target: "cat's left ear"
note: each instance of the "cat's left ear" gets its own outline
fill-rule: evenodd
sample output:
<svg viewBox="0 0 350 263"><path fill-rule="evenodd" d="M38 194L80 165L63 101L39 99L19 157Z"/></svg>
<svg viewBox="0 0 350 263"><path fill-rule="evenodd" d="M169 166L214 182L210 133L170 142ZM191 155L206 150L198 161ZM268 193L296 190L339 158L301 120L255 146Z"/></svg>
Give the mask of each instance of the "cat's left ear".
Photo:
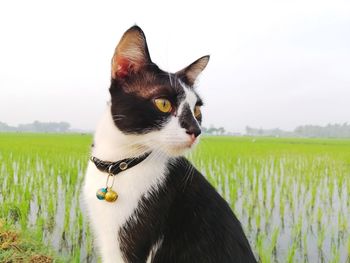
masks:
<svg viewBox="0 0 350 263"><path fill-rule="evenodd" d="M200 58L185 68L177 72L176 75L186 84L190 86L193 86L196 80L200 73L204 70L207 65L211 56L207 55Z"/></svg>

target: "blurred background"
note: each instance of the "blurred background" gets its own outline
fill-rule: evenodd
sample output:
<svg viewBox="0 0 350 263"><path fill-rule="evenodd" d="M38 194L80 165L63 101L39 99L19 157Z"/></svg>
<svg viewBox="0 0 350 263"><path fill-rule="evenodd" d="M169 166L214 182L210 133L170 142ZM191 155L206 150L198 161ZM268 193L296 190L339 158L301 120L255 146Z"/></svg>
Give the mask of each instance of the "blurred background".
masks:
<svg viewBox="0 0 350 263"><path fill-rule="evenodd" d="M300 125L310 124L324 126L328 124L343 124L349 121L350 75L350 3L346 1L224 1L211 2L197 1L47 1L24 1L16 0L0 2L0 121L9 126L35 122L68 122L72 129L92 131L109 98L110 62L115 47L124 31L136 23L145 31L152 59L164 70L174 72L186 66L201 56L211 54L210 64L200 77L198 89L205 102L204 113L204 127L223 127L227 133L246 133L248 128L265 129L279 128L290 132Z"/></svg>

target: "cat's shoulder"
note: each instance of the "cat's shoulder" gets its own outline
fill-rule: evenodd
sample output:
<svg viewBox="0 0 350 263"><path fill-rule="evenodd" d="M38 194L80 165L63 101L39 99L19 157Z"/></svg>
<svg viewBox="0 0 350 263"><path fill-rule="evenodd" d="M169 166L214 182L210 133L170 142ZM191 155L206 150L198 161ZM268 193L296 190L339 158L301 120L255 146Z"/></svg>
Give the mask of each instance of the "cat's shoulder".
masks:
<svg viewBox="0 0 350 263"><path fill-rule="evenodd" d="M190 180L188 179L194 180L192 179L201 180L201 181L206 179L204 177L201 173L188 159L182 156L174 158L173 158L168 161L167 167L168 175L168 179L172 181L174 183L175 181Z"/></svg>
<svg viewBox="0 0 350 263"><path fill-rule="evenodd" d="M205 177L189 160L182 156L169 160L167 167L168 174L167 175L167 184L177 188L176 190L184 193L187 192L190 196L197 195L210 195L205 198L213 198L213 194L215 198L221 198L213 186L209 183Z"/></svg>

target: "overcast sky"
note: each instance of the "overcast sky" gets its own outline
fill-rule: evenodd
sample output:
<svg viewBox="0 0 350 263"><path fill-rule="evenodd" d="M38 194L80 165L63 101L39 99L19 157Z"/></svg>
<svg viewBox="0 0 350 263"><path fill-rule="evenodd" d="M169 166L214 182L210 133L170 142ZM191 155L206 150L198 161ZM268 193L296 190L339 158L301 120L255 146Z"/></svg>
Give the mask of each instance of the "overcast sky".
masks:
<svg viewBox="0 0 350 263"><path fill-rule="evenodd" d="M204 112L204 125L223 126L230 131L244 131L245 126L269 128L277 127L290 130L301 124L319 124L350 122L350 3L345 1L246 1L146 1L77 1L71 0L49 1L21 1L0 1L0 121L13 125L35 121L68 121L74 127L93 130L109 98L110 60L115 47L124 31L136 23L145 31L152 59L163 69L174 72L186 66L201 56L211 54L211 59L207 68L200 77L198 89L205 102Z"/></svg>

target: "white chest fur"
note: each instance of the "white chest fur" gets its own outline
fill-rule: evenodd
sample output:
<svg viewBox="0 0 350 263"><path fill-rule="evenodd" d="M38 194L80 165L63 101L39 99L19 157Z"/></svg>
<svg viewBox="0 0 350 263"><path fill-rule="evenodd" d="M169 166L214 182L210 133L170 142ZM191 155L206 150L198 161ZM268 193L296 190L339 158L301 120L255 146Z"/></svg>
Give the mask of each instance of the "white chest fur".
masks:
<svg viewBox="0 0 350 263"><path fill-rule="evenodd" d="M86 203L86 207L96 240L98 246L102 256L103 262L123 262L122 255L119 247L118 236L119 228L123 226L126 221L133 213L137 206L138 202L143 194L147 193L152 187L157 187L162 181L165 170L165 165L159 166L159 159L157 162L150 156L146 160L129 170L119 174L115 179L113 190L117 192L119 196L117 201L113 203L109 203L105 201L97 200L96 195L97 189L105 186L107 174L99 171L91 161L89 164L83 191Z"/></svg>
<svg viewBox="0 0 350 263"><path fill-rule="evenodd" d="M100 188L105 187L107 177L107 173L99 171L91 161L89 162L83 188L83 194L86 209L95 238L95 243L98 247L104 263L115 262L124 262L119 246L118 234L119 230L131 216L135 210L141 197L149 191L158 187L163 181L166 168L167 157L152 153L149 157L139 164L117 175L114 182L113 190L117 192L119 197L117 201L112 203L96 199L96 191ZM98 132L95 137L95 149L93 154L100 159L108 161L117 161L117 159L111 159L111 156L123 156L118 150L124 147L118 147L118 141L115 137L118 131L114 131L114 138L108 145L104 140L108 140L108 134L116 127L111 127L111 118L106 111L107 115L101 124L106 134L100 138ZM107 153L104 156L103 152Z"/></svg>

